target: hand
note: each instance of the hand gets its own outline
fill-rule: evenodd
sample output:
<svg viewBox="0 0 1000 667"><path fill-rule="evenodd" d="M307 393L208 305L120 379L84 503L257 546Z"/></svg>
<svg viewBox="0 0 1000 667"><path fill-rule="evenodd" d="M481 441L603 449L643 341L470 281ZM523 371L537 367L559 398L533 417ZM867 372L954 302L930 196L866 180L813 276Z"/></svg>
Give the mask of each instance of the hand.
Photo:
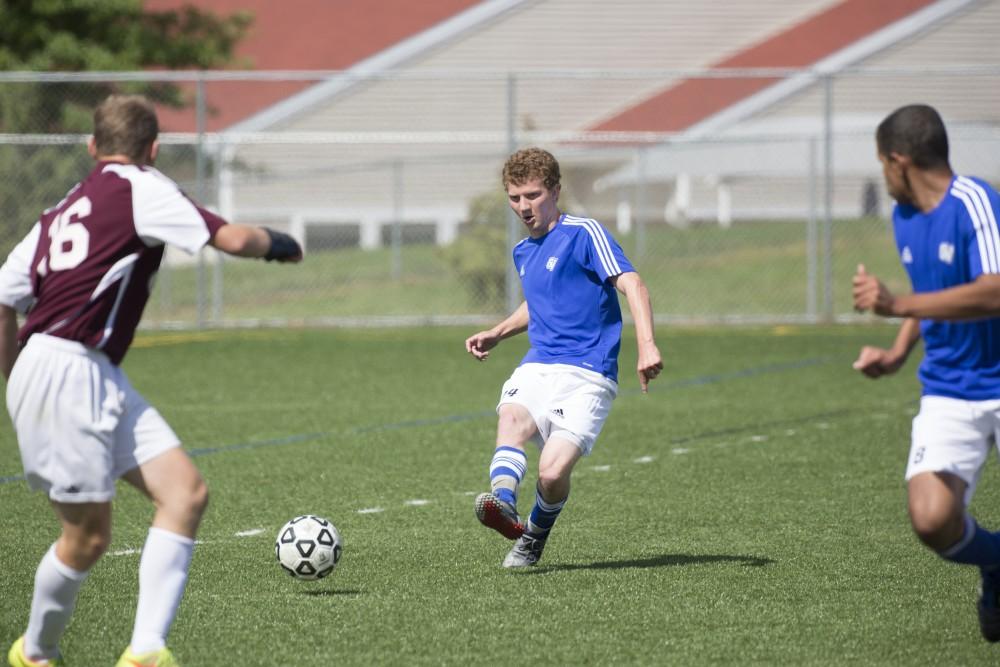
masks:
<svg viewBox="0 0 1000 667"><path fill-rule="evenodd" d="M263 257L268 262L276 260L280 263L297 263L303 260L303 252L299 243L290 235L265 227L263 228L269 237L270 241L270 245L267 254Z"/></svg>
<svg viewBox="0 0 1000 667"><path fill-rule="evenodd" d="M655 345L649 345L644 349L640 349L637 370L642 393L648 393L648 385L651 380L656 378L663 369L663 365L660 353L658 349Z"/></svg>
<svg viewBox="0 0 1000 667"><path fill-rule="evenodd" d="M864 346L852 367L870 378L875 379L885 375L893 374L900 369L905 361L905 356L896 354L891 350L869 346Z"/></svg>
<svg viewBox="0 0 1000 667"><path fill-rule="evenodd" d="M852 281L854 306L857 311L862 312L869 310L881 316L895 316L895 297L882 282L872 275L868 275L863 264L859 264L855 275Z"/></svg>
<svg viewBox="0 0 1000 667"><path fill-rule="evenodd" d="M465 344L466 350L475 357L478 361L485 361L489 355L489 350L493 349L499 342L500 338L491 331L481 331L466 339Z"/></svg>

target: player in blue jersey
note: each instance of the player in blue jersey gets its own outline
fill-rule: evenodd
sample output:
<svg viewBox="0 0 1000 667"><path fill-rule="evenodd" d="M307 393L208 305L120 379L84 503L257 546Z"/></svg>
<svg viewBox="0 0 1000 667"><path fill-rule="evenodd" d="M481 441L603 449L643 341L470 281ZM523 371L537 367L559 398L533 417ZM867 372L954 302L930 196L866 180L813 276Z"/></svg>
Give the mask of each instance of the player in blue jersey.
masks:
<svg viewBox="0 0 1000 667"><path fill-rule="evenodd" d="M612 236L597 221L566 215L559 210L560 172L556 159L543 149L527 148L511 155L504 166L502 180L511 207L525 225L529 235L513 249L514 264L521 278L525 300L508 318L489 330L478 332L466 340L466 350L481 362L500 341L527 330L531 348L502 389L499 402L496 447L490 466L491 492L476 497L475 510L480 522L516 542L502 564L510 569L537 564L551 530L569 495L571 473L579 458L590 453L616 394L622 317L616 289L626 296L635 323L638 348L637 374L643 392L664 367L654 339L651 304L646 287ZM527 521L522 522L516 511L518 489L527 469L525 444L533 439L541 448L535 502Z"/></svg>
<svg viewBox="0 0 1000 667"><path fill-rule="evenodd" d="M946 560L978 566L983 579L978 608L982 636L993 643L1000 639L1000 534L985 530L966 512L981 471L1000 429L1000 196L982 180L953 174L949 163L947 134L939 114L927 105L908 105L893 112L877 127L877 148L889 194L896 200L893 222L898 250L913 287L913 294L895 295L861 265L853 280L854 307L888 317L905 318L891 348L864 347L853 367L872 378L897 372L922 336L926 354L918 372L923 388L919 412L913 421L911 448L906 472L909 517L919 539Z"/></svg>

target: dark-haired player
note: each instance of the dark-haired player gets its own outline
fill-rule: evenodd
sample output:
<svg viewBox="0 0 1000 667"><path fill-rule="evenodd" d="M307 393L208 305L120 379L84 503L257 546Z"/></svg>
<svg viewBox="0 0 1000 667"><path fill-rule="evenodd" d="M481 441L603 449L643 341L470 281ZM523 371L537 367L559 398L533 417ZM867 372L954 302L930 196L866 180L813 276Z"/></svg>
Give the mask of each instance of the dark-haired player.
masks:
<svg viewBox="0 0 1000 667"><path fill-rule="evenodd" d="M894 295L861 265L852 282L855 308L905 319L890 349L865 346L853 366L872 379L898 371L922 336L926 353L918 372L923 388L919 414L913 419L911 448L906 473L909 515L918 539L948 561L978 566L983 579L978 609L982 635L992 643L1000 639L1000 534L985 530L966 512L982 468L1000 432L1000 199L994 189L979 179L954 174L950 165L948 139L942 119L932 107L914 104L897 109L880 123L876 134L877 148L889 194L896 200L893 219L897 248L913 287L913 294Z"/></svg>
<svg viewBox="0 0 1000 667"><path fill-rule="evenodd" d="M169 426L133 387L119 366L133 338L167 243L194 254L207 244L232 255L296 263L302 259L301 247L290 236L261 228L230 224L186 198L174 182L152 167L158 151L158 123L154 108L141 96L111 96L97 107L89 150L97 162L92 172L42 217L0 268L0 369L8 379L6 396L29 486L47 493L63 530L37 568L27 630L11 647L8 657L12 667L62 664L59 645L84 579L109 545L115 480L120 476L150 498L156 509L139 565L139 593L133 634L119 667L166 667L178 664L164 644L185 588L196 532L208 499L206 484ZM18 333L17 311L28 313Z"/></svg>

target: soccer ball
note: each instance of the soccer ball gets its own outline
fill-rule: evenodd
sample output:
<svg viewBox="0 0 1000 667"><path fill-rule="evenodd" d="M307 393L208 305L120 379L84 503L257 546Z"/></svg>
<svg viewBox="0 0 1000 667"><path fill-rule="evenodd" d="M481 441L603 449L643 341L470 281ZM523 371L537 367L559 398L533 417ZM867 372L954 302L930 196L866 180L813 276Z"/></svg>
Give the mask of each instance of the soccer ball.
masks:
<svg viewBox="0 0 1000 667"><path fill-rule="evenodd" d="M313 515L303 515L291 519L280 529L275 542L275 555L281 567L293 577L303 580L314 580L323 578L331 573L339 561L342 550L342 543L338 530L329 520Z"/></svg>

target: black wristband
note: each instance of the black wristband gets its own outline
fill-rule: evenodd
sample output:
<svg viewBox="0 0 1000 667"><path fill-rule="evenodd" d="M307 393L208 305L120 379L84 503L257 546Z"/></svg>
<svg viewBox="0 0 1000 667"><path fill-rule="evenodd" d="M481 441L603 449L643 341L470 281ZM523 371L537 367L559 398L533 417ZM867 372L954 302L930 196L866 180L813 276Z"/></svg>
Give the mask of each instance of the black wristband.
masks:
<svg viewBox="0 0 1000 667"><path fill-rule="evenodd" d="M291 236L285 233L276 231L267 227L262 227L268 235L270 239L270 247L267 253L264 257L265 261L279 260L298 256L302 255L302 249L296 240Z"/></svg>

